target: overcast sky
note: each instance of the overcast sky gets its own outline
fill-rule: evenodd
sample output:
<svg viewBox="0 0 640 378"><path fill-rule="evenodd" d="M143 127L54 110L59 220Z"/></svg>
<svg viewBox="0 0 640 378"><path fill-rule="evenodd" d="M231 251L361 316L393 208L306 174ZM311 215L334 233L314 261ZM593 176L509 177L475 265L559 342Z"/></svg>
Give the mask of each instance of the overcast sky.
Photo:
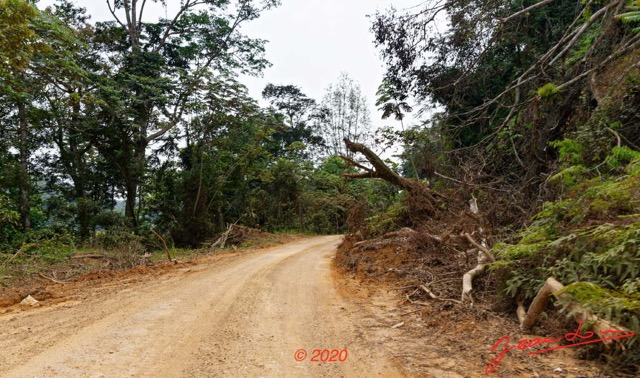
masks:
<svg viewBox="0 0 640 378"><path fill-rule="evenodd" d="M384 73L384 69L373 43L373 35L370 31L370 21L366 16L379 10L383 11L392 6L400 10L413 7L424 2L420 0L282 0L282 5L278 8L264 13L259 19L245 25L242 31L249 36L268 40L266 51L267 58L274 65L265 71L262 78L243 78L242 82L247 85L253 97L260 98L261 91L267 83L297 85L308 96L320 101L328 85L336 81L341 71L345 72L360 84L371 109L374 113L375 93ZM106 0L76 0L75 3L86 8L94 21L110 20L111 16L106 5ZM157 4L154 8L148 6L145 12L149 21L165 16L165 9ZM169 5L166 13L170 18L175 7L179 5L179 0L166 0ZM54 0L40 0L39 7L43 8L54 3ZM373 115L374 127L382 124L379 116Z"/></svg>

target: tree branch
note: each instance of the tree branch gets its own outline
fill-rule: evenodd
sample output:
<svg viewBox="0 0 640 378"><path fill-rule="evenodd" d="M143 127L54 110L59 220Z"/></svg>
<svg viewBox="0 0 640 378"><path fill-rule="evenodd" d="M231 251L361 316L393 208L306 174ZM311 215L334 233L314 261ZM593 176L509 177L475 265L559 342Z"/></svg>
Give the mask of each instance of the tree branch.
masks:
<svg viewBox="0 0 640 378"><path fill-rule="evenodd" d="M339 157L348 164L362 169L368 172L373 173L373 170L363 165L358 163L351 159L342 155L339 156Z"/></svg>
<svg viewBox="0 0 640 378"><path fill-rule="evenodd" d="M619 0L610 3L605 7L599 10L590 17L588 21L583 24L581 28L577 31L571 40L567 43L562 51L548 63L548 66L551 66L565 55L569 51L584 32L586 32L592 24L614 6L618 4Z"/></svg>
<svg viewBox="0 0 640 378"><path fill-rule="evenodd" d="M142 3L140 11L138 16L138 20L137 22L139 27L142 23L142 19L146 3L146 0L143 0Z"/></svg>
<svg viewBox="0 0 640 378"><path fill-rule="evenodd" d="M107 4L110 12L118 23L120 24L122 28L127 29L126 25L122 22L121 21L115 13L116 8L114 3L113 9L110 2L110 0L107 0Z"/></svg>
<svg viewBox="0 0 640 378"><path fill-rule="evenodd" d="M164 239L164 238L153 229L150 229L151 232L160 240L170 262L174 262L171 257L170 252Z"/></svg>
<svg viewBox="0 0 640 378"><path fill-rule="evenodd" d="M487 247L477 242L470 234L466 233L462 233L461 236L465 238L474 246L484 253L491 262L495 261L495 257L493 255Z"/></svg>
<svg viewBox="0 0 640 378"><path fill-rule="evenodd" d="M554 1L555 0L544 0L540 2L532 5L507 17L499 21L504 24L505 23L526 13L530 12L534 10L550 3Z"/></svg>

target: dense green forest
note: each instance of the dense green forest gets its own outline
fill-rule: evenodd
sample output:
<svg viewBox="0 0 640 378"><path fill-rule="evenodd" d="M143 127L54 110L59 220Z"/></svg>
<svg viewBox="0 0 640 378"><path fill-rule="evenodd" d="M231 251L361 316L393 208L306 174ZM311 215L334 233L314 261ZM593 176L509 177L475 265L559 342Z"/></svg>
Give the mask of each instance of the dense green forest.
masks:
<svg viewBox="0 0 640 378"><path fill-rule="evenodd" d="M8 255L29 244L29 253L37 255L46 244L100 245L131 234L149 237L150 227L167 236L176 246L199 246L234 222L275 232L288 230L318 233L344 232L348 208L361 201L382 209L396 193L384 184L372 182L345 183L339 175L349 169L335 156L343 151L342 138L364 138L372 132L364 98L357 83L344 74L330 87L321 102L309 98L295 85L267 85L262 96L271 106L261 108L237 79L239 74L257 75L270 64L264 59L264 40L243 35L239 28L277 5L278 1L207 2L185 1L175 18L144 23L135 2L114 2L114 21L92 23L84 10L65 0L43 11L27 1L3 0L0 4L2 42L1 100L0 249ZM125 12L126 20L119 19L115 12Z"/></svg>
<svg viewBox="0 0 640 378"><path fill-rule="evenodd" d="M150 229L156 230L176 246L200 247L234 223L275 232L348 233L355 244L409 227L427 236L437 228L449 233L415 245L452 257L459 245L446 245L449 234L462 232L452 218L472 198L481 209L475 222L484 226L487 243L496 258L490 269L496 290L510 306L530 301L548 277L555 276L582 305L599 316L638 332L640 327L640 2L636 0L447 0L422 2L412 9L380 11L370 16L372 37L387 69L375 102L383 117L402 121L402 130L384 129L374 132L359 85L343 74L319 101L308 97L297 85L268 85L261 94L269 106L261 107L237 78L242 74L258 74L270 64L264 59L265 41L240 33L240 27L279 5L279 1L183 1L181 11L173 18L143 23L136 1L113 1L113 21L92 23L83 10L64 0L46 11L25 0L0 0L0 257L60 260L84 246L107 247L136 240L148 248L158 248ZM374 159L365 148L403 145L399 164ZM626 367L640 362L636 336L625 351L610 352ZM406 114L415 111L422 121L405 125Z"/></svg>

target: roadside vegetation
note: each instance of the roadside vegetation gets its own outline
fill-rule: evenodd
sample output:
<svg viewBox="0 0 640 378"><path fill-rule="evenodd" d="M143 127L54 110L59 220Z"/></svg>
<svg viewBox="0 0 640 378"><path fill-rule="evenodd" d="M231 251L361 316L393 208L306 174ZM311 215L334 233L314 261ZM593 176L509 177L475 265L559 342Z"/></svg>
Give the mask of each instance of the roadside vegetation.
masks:
<svg viewBox="0 0 640 378"><path fill-rule="evenodd" d="M400 106L410 94L430 116L422 125L414 126L397 136L404 145L403 174L425 187L423 191L407 189L385 213L352 218L351 231L340 251L338 264L364 278L397 287L409 306L428 301L445 313L454 305L456 315L481 322L488 314L468 305L472 303L490 307L493 315L508 315L516 325L527 317L526 310L550 276L564 284L565 299L547 306L538 333L560 336L573 329L571 315L589 314L637 335L611 347L597 346L582 349L582 357L602 358L616 374L637 372L640 356L637 352L640 311L639 273L640 147L640 41L636 1L497 1L447 1L421 4L416 10L380 12L374 16L372 30L388 68L378 104L386 115L395 114L400 120L407 109ZM450 26L444 31L437 26L445 22ZM426 317L433 317L433 312L422 310ZM376 177L393 182L382 173Z"/></svg>

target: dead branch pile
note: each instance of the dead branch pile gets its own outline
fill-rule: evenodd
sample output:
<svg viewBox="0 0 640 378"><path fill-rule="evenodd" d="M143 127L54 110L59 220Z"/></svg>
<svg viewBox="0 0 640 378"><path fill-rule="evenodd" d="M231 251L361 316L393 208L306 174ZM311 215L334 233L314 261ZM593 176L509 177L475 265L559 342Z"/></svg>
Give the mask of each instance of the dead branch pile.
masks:
<svg viewBox="0 0 640 378"><path fill-rule="evenodd" d="M477 200L472 196L467 206L463 200L452 199L436 192L421 182L402 177L387 166L374 152L364 145L344 139L347 149L355 154L361 154L366 161L359 162L347 156L341 158L350 165L359 168L362 172L343 175L348 179L378 178L386 181L407 192L407 214L404 228L367 240L359 240L357 235L362 236L368 233L351 230L355 234L348 236L337 261L348 269L370 276L394 275L410 285L403 286L408 303L420 304L424 298L452 304L473 303L474 282L494 259L487 246L486 235L487 224L479 210ZM459 295L462 286L462 300L450 298ZM472 263L477 257L477 264Z"/></svg>

